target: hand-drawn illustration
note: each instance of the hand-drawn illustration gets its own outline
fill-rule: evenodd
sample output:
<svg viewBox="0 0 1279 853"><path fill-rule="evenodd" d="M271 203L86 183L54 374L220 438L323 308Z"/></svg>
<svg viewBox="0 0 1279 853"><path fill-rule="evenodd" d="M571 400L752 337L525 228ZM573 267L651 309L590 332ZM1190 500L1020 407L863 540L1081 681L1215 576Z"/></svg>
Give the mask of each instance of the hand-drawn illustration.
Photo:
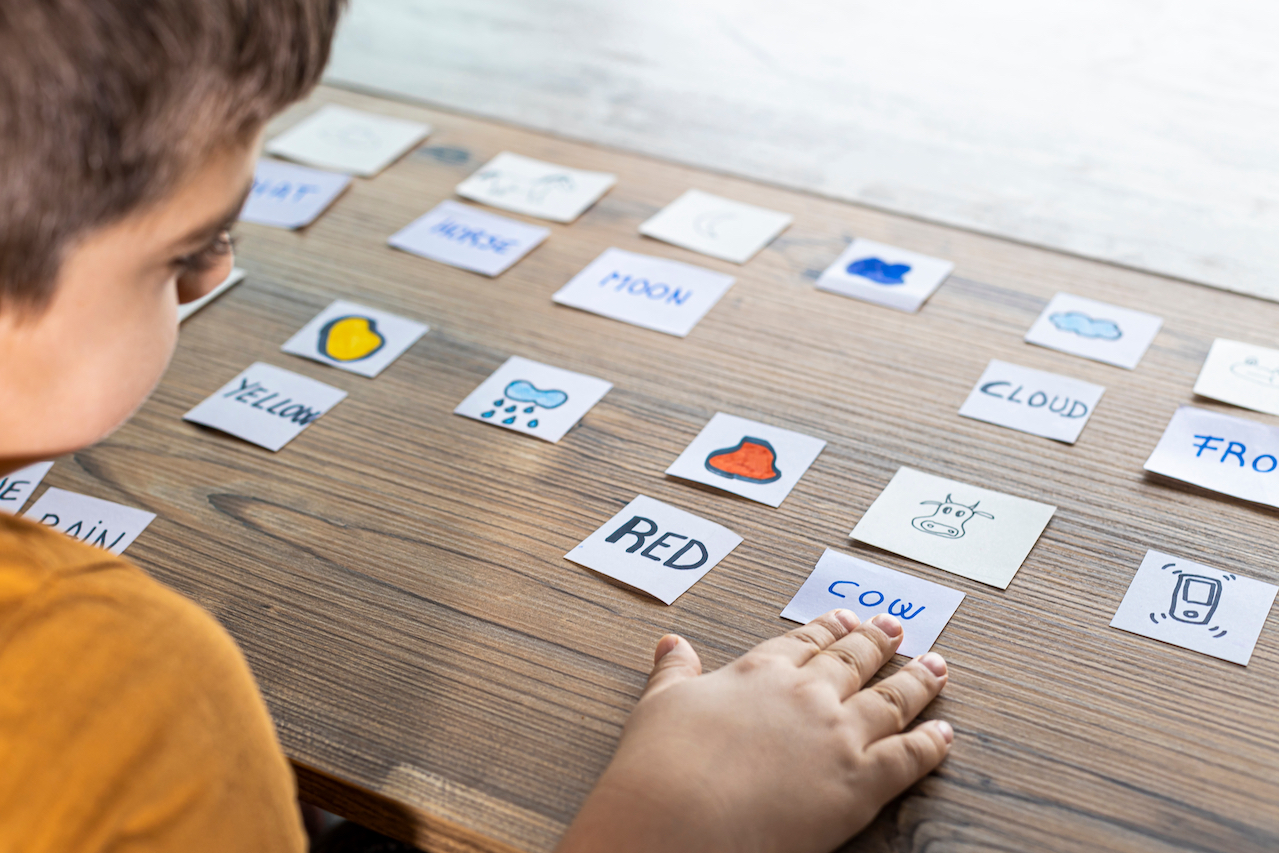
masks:
<svg viewBox="0 0 1279 853"><path fill-rule="evenodd" d="M1206 575L1185 573L1179 569L1174 569L1173 573L1177 578L1172 594L1168 612L1157 614L1152 612L1148 615L1153 624L1159 625L1161 619L1171 619L1188 624L1199 625L1208 625L1220 604L1224 581L1232 581L1238 579L1234 574L1223 573L1221 580ZM1224 636L1229 632L1218 624L1210 626L1207 630L1216 639ZM1164 571L1175 567L1176 563L1167 563L1160 568Z"/></svg>
<svg viewBox="0 0 1279 853"><path fill-rule="evenodd" d="M746 435L734 446L713 451L705 458L705 468L712 473L723 477L761 484L774 482L781 478L782 473L776 466L776 451L768 441Z"/></svg>
<svg viewBox="0 0 1279 853"><path fill-rule="evenodd" d="M342 362L351 362L366 359L382 349L387 341L378 329L375 319L358 315L344 315L327 322L319 331L317 346L319 353L334 360Z"/></svg>
<svg viewBox="0 0 1279 853"><path fill-rule="evenodd" d="M953 501L951 494L947 494L945 502L931 501L922 501L920 505L934 505L935 509L932 514L915 517L911 522L912 527L923 532L953 540L965 536L965 525L969 519L975 516L993 519L993 515L984 511L978 511L979 501L970 506Z"/></svg>
<svg viewBox="0 0 1279 853"><path fill-rule="evenodd" d="M561 390L540 390L532 383L526 380L516 380L506 385L504 397L494 401L492 409L481 413L482 418L492 418L500 410L510 416L500 421L505 425L511 425L516 421L519 404L524 403L532 404L523 408L523 414L534 414L538 407L549 409L557 408L565 403L569 398L567 393ZM538 419L534 418L527 422L528 428L536 428L539 424Z"/></svg>
<svg viewBox="0 0 1279 853"><path fill-rule="evenodd" d="M895 285L904 284L904 276L910 272L912 266L902 263L890 264L877 257L865 257L854 260L846 266L847 274L858 276L883 285Z"/></svg>
<svg viewBox="0 0 1279 853"><path fill-rule="evenodd" d="M348 124L332 126L321 126L317 135L328 142L357 150L373 150L382 144L382 139L373 129L364 124L357 122Z"/></svg>
<svg viewBox="0 0 1279 853"><path fill-rule="evenodd" d="M505 171L501 169L485 169L476 174L475 180L488 183L488 191L497 197L521 195L529 202L535 204L542 204L552 192L571 192L577 189L572 177L566 174L549 174L534 178Z"/></svg>
<svg viewBox="0 0 1279 853"><path fill-rule="evenodd" d="M888 614L904 619L912 619L922 613L927 608L922 605L912 611L913 602L903 602L898 598L888 605ZM887 598L883 593L876 590L868 590L861 593L857 599L860 604L869 607L877 607ZM836 591L836 587L842 584L849 584L860 587L860 583L853 581L840 580L831 583L828 589L829 593L841 598L848 597L843 593ZM879 596L870 602L864 601L867 596Z"/></svg>
<svg viewBox="0 0 1279 853"><path fill-rule="evenodd" d="M1117 323L1108 319L1096 319L1078 311L1057 312L1049 316L1050 322L1059 330L1065 332L1073 332L1081 337L1111 341L1119 340L1122 336L1122 331Z"/></svg>
<svg viewBox="0 0 1279 853"><path fill-rule="evenodd" d="M693 227L695 231L711 239L719 239L720 235L718 230L722 224L738 217L733 211L712 210L700 213L693 219Z"/></svg>
<svg viewBox="0 0 1279 853"><path fill-rule="evenodd" d="M1230 369L1231 373L1240 378L1269 387L1279 387L1279 368L1271 369L1260 366L1257 359L1250 357L1241 362L1232 365Z"/></svg>

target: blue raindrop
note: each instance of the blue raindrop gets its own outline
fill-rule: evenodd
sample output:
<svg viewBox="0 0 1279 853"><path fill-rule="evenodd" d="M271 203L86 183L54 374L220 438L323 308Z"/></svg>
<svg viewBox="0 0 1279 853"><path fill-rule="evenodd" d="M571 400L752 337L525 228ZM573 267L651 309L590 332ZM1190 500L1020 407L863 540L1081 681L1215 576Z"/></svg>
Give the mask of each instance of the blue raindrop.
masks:
<svg viewBox="0 0 1279 853"><path fill-rule="evenodd" d="M505 412L510 413L515 412L518 406L512 405L504 409Z"/></svg>
<svg viewBox="0 0 1279 853"><path fill-rule="evenodd" d="M528 422L527 426L530 428L536 428L540 422L536 419L533 419Z"/></svg>
<svg viewBox="0 0 1279 853"><path fill-rule="evenodd" d="M493 405L496 407L501 407L504 403L504 399L499 399L495 401L494 401Z"/></svg>
<svg viewBox="0 0 1279 853"><path fill-rule="evenodd" d="M523 410L525 414L534 412L535 408L534 406L529 406Z"/></svg>
<svg viewBox="0 0 1279 853"><path fill-rule="evenodd" d="M481 417L485 418L489 418L495 414L495 410L490 410L481 414Z"/></svg>
<svg viewBox="0 0 1279 853"><path fill-rule="evenodd" d="M503 420L502 423L506 425L509 425L515 422L515 417L513 416Z"/></svg>

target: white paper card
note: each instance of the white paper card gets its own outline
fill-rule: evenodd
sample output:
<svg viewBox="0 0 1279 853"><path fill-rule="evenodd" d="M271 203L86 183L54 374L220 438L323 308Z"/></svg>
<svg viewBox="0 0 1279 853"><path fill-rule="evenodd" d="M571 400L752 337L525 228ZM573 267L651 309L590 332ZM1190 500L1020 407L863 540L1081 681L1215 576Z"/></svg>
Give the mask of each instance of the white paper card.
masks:
<svg viewBox="0 0 1279 853"><path fill-rule="evenodd" d="M593 377L514 356L509 359L455 408L454 413L553 442L559 441L612 387L612 383Z"/></svg>
<svg viewBox="0 0 1279 853"><path fill-rule="evenodd" d="M743 264L776 238L794 220L791 215L727 199L694 189L688 191L639 226L639 232L644 235L723 260Z"/></svg>
<svg viewBox="0 0 1279 853"><path fill-rule="evenodd" d="M1028 368L992 359L959 411L959 415L1072 444L1076 441L1104 392L1104 387L1052 373Z"/></svg>
<svg viewBox="0 0 1279 853"><path fill-rule="evenodd" d="M390 246L446 264L490 276L498 276L548 237L549 229L486 213L469 206L446 200L389 238Z"/></svg>
<svg viewBox="0 0 1279 853"><path fill-rule="evenodd" d="M1055 512L1056 507L931 475L903 466L854 527L852 538L940 569L1005 590Z"/></svg>
<svg viewBox="0 0 1279 853"><path fill-rule="evenodd" d="M553 295L554 302L588 311L635 325L682 337L686 336L734 283L734 277L675 261L609 248Z"/></svg>
<svg viewBox="0 0 1279 853"><path fill-rule="evenodd" d="M669 475L706 484L777 508L821 452L827 442L801 433L718 412L665 472Z"/></svg>
<svg viewBox="0 0 1279 853"><path fill-rule="evenodd" d="M346 188L351 180L350 176L264 159L258 160L251 190L240 213L239 220L290 229L301 228L316 219Z"/></svg>
<svg viewBox="0 0 1279 853"><path fill-rule="evenodd" d="M53 462L38 462L6 475L0 476L0 513L14 515L23 506L52 467Z"/></svg>
<svg viewBox="0 0 1279 853"><path fill-rule="evenodd" d="M210 292L198 299L178 306L179 324L239 283L245 278L245 270L238 268L233 268L226 278Z"/></svg>
<svg viewBox="0 0 1279 853"><path fill-rule="evenodd" d="M964 598L963 592L827 549L812 572L781 614L782 618L804 623L837 608L847 609L857 614L863 622L886 612L900 619L904 628L903 639L896 653L912 658L928 652Z"/></svg>
<svg viewBox="0 0 1279 853"><path fill-rule="evenodd" d="M57 488L49 488L23 515L27 518L58 530L78 540L107 550L116 555L121 554L156 517L153 513Z"/></svg>
<svg viewBox="0 0 1279 853"><path fill-rule="evenodd" d="M1268 414L1279 415L1279 350L1225 339L1216 339L1212 346L1194 386L1194 392L1199 395Z"/></svg>
<svg viewBox="0 0 1279 853"><path fill-rule="evenodd" d="M335 105L327 105L270 141L265 147L266 153L314 166L367 177L376 175L410 149L427 137L431 127L422 123L384 116Z"/></svg>
<svg viewBox="0 0 1279 853"><path fill-rule="evenodd" d="M818 277L817 286L821 289L908 312L916 312L952 272L954 267L952 262L864 239L853 240L841 255Z"/></svg>
<svg viewBox="0 0 1279 853"><path fill-rule="evenodd" d="M1149 471L1249 501L1279 507L1279 435L1279 429L1248 420L1183 405L1174 414L1144 468Z"/></svg>
<svg viewBox="0 0 1279 853"><path fill-rule="evenodd" d="M1135 369L1161 328L1162 317L1064 293L1057 293L1028 331L1024 339L1030 343L1129 369Z"/></svg>
<svg viewBox="0 0 1279 853"><path fill-rule="evenodd" d="M185 420L217 429L276 452L298 435L308 426L347 396L347 392L289 371L259 362L252 365L209 397L184 415Z"/></svg>
<svg viewBox="0 0 1279 853"><path fill-rule="evenodd" d="M504 151L457 186L455 192L462 197L492 206L531 216L558 222L572 222L601 197L617 182L613 174L572 169Z"/></svg>
<svg viewBox="0 0 1279 853"><path fill-rule="evenodd" d="M283 351L368 377L374 377L399 357L430 329L428 325L344 300L336 300L309 322L282 346Z"/></svg>
<svg viewBox="0 0 1279 853"><path fill-rule="evenodd" d="M669 605L690 588L741 543L742 538L727 528L641 494L574 549L565 555L567 559L650 594Z"/></svg>
<svg viewBox="0 0 1279 853"><path fill-rule="evenodd" d="M1145 556L1109 626L1242 665L1247 665L1279 588L1271 584L1226 572L1150 549Z"/></svg>

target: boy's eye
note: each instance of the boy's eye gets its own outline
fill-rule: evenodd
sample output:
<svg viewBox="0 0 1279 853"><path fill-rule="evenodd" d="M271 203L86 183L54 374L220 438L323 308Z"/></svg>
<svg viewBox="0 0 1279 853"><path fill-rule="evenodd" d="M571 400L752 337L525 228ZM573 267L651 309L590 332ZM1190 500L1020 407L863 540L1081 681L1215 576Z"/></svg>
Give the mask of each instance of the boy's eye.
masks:
<svg viewBox="0 0 1279 853"><path fill-rule="evenodd" d="M223 230L204 247L195 252L176 258L173 265L183 272L202 272L214 266L219 260L232 252L234 247L234 239L228 230Z"/></svg>

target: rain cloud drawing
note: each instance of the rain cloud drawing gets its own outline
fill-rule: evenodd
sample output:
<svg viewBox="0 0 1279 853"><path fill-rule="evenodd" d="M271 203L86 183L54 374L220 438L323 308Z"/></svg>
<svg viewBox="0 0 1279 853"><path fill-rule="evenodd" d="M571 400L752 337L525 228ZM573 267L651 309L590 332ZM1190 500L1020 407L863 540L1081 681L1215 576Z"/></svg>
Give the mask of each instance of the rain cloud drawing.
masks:
<svg viewBox="0 0 1279 853"><path fill-rule="evenodd" d="M518 416L517 411L521 408L520 404L530 404L522 408L523 414L535 414L537 408L554 409L564 404L569 398L567 393L561 390L539 390L533 383L526 380L516 380L506 386L503 397L494 401L493 408L480 414L482 418L493 418L500 411L510 416L500 421L507 426L514 424ZM527 423L528 428L536 428L539 424L538 418L531 418Z"/></svg>
<svg viewBox="0 0 1279 853"><path fill-rule="evenodd" d="M987 512L977 510L980 500L970 506L954 502L949 493L944 502L932 501L923 501L920 505L935 505L933 513L913 518L910 524L917 530L951 540L962 538L965 534L965 524L973 517L982 517L993 520L994 516Z"/></svg>
<svg viewBox="0 0 1279 853"><path fill-rule="evenodd" d="M862 277L883 285L896 285L904 283L904 276L910 272L912 266L902 263L890 264L877 257L868 257L852 261L846 268L848 274Z"/></svg>
<svg viewBox="0 0 1279 853"><path fill-rule="evenodd" d="M1053 313L1048 319L1060 331L1073 333L1085 338L1113 341L1118 340L1122 337L1122 331L1116 322L1106 319L1095 319L1081 312L1075 311Z"/></svg>

